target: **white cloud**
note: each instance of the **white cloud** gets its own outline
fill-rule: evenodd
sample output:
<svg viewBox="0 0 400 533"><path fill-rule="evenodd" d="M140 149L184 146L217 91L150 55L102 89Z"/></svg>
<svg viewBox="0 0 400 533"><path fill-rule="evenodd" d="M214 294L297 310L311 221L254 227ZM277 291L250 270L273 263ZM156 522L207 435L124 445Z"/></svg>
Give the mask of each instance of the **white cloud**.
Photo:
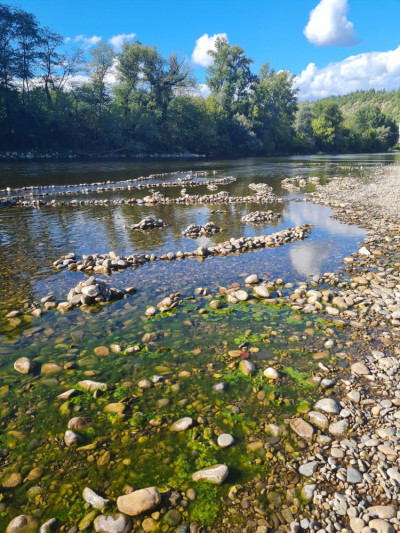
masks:
<svg viewBox="0 0 400 533"><path fill-rule="evenodd" d="M71 41L71 38L70 37L66 37L64 40L64 43L67 44Z"/></svg>
<svg viewBox="0 0 400 533"><path fill-rule="evenodd" d="M353 23L347 20L347 13L349 8L346 0L321 0L319 4L311 11L309 21L304 30L304 33L309 42L318 46L331 46L348 47L356 45L359 41L356 40L356 33L353 26Z"/></svg>
<svg viewBox="0 0 400 533"><path fill-rule="evenodd" d="M124 42L132 40L135 36L137 34L133 33L127 34L123 33L121 34L115 35L111 37L108 41L109 44L114 48L115 52L119 52L121 49Z"/></svg>
<svg viewBox="0 0 400 533"><path fill-rule="evenodd" d="M227 39L227 33L221 33L210 36L206 33L197 39L192 55L192 63L205 67L212 65L213 61L212 57L208 53L209 50L215 50L215 42L218 37Z"/></svg>
<svg viewBox="0 0 400 533"><path fill-rule="evenodd" d="M314 63L310 63L296 79L296 84L300 90L299 96L301 100L307 99L311 100L326 97L332 95L339 95L358 90L378 89L397 90L400 85L400 45L397 49L384 52L370 52L351 56L342 61L329 64L322 68L318 68Z"/></svg>
<svg viewBox="0 0 400 533"><path fill-rule="evenodd" d="M101 37L99 36L94 35L91 37L87 37L83 34L76 36L74 39L75 42L82 42L86 48L89 48L96 45L97 44L101 41Z"/></svg>

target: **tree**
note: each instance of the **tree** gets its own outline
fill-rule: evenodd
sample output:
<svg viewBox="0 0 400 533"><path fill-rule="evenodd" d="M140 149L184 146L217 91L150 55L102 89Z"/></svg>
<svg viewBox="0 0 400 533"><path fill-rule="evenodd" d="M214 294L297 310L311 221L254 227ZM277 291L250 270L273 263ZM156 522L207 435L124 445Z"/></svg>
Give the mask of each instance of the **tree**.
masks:
<svg viewBox="0 0 400 533"><path fill-rule="evenodd" d="M314 113L315 117L312 122L313 135L315 139L317 147L321 150L328 151L338 151L342 148L343 134L343 116L337 104L326 100L318 102L314 105Z"/></svg>
<svg viewBox="0 0 400 533"><path fill-rule="evenodd" d="M315 141L313 135L312 121L314 117L313 109L309 102L300 102L295 116L294 127L296 134L296 142L297 148L303 151L312 151L315 145Z"/></svg>
<svg viewBox="0 0 400 533"><path fill-rule="evenodd" d="M91 80L98 117L101 117L104 107L110 101L110 96L106 86L106 77L113 65L114 56L114 52L112 48L104 42L100 42L95 48L90 51L91 61L89 68L91 71Z"/></svg>
<svg viewBox="0 0 400 533"><path fill-rule="evenodd" d="M237 45L231 46L225 37L217 37L215 44L215 49L208 52L213 59L213 64L206 69L206 82L212 93L221 105L231 116L238 112L247 115L249 99L249 95L257 78L251 71L250 67L253 62L252 59L246 57L243 49Z"/></svg>
<svg viewBox="0 0 400 533"><path fill-rule="evenodd" d="M51 91L55 89L59 66L64 60L63 54L59 53L58 49L63 43L63 37L60 35L54 32L49 28L45 26L40 33L40 45L38 54L40 65L42 72L42 78L47 99L50 106L52 105Z"/></svg>

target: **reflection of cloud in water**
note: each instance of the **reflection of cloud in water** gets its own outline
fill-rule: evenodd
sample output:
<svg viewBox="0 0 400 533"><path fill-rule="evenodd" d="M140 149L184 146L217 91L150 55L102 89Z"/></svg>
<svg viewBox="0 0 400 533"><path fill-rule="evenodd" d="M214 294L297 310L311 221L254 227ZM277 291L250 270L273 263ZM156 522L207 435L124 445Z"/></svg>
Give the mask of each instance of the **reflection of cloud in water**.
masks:
<svg viewBox="0 0 400 533"><path fill-rule="evenodd" d="M329 243L323 244L320 242L315 242L305 241L292 246L291 247L289 253L290 260L292 264L293 269L295 269L297 273L307 279L312 274L316 274L321 272L322 266L326 260L332 253L333 244Z"/></svg>
<svg viewBox="0 0 400 533"><path fill-rule="evenodd" d="M322 229L329 233L337 235L358 236L365 236L365 231L357 226L350 226L346 224L342 224L338 220L334 220L329 217L334 214L332 209L327 207L308 203L298 202L290 202L284 212L285 217L290 218L290 223L293 225L300 225L304 223L314 224L317 228Z"/></svg>

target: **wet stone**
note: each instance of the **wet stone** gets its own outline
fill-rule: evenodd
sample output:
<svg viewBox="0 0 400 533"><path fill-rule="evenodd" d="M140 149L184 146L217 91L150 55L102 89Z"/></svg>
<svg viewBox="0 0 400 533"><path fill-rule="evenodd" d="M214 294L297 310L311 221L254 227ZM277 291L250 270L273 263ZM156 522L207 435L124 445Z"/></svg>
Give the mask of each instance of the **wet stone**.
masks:
<svg viewBox="0 0 400 533"><path fill-rule="evenodd" d="M299 436L307 440L312 440L314 432L314 430L312 426L301 418L290 419L290 426L293 431Z"/></svg>
<svg viewBox="0 0 400 533"><path fill-rule="evenodd" d="M118 497L117 502L117 506L119 511L130 516L136 516L154 509L160 505L161 501L161 496L157 488L153 487L142 489L133 492L129 494Z"/></svg>
<svg viewBox="0 0 400 533"><path fill-rule="evenodd" d="M132 526L130 518L123 514L116 513L109 515L98 515L94 521L94 528L97 533L128 533L131 529Z"/></svg>
<svg viewBox="0 0 400 533"><path fill-rule="evenodd" d="M6 530L6 533L37 533L38 528L39 524L37 519L31 516L27 515L19 515L10 522Z"/></svg>
<svg viewBox="0 0 400 533"><path fill-rule="evenodd" d="M88 487L86 487L83 491L83 499L93 507L97 509L102 509L106 507L111 503L109 499L104 498Z"/></svg>
<svg viewBox="0 0 400 533"><path fill-rule="evenodd" d="M222 464L218 464L204 469L199 471L195 472L192 476L193 481L208 481L214 483L219 484L223 483L229 474L229 470L227 466Z"/></svg>
<svg viewBox="0 0 400 533"><path fill-rule="evenodd" d="M27 358L25 357L20 357L22 358L17 359L14 364L14 369L18 372L22 374L26 374L31 373L34 369L34 363Z"/></svg>

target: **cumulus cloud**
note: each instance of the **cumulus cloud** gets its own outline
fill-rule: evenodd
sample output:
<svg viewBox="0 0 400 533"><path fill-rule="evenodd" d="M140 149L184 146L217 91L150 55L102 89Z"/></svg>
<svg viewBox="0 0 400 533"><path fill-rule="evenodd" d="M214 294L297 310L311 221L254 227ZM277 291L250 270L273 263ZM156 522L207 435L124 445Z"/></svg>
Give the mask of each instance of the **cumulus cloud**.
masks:
<svg viewBox="0 0 400 533"><path fill-rule="evenodd" d="M312 100L333 95L339 95L358 90L378 89L397 90L400 85L400 45L397 49L384 52L369 52L351 56L342 61L329 64L322 68L318 68L314 63L310 63L296 78L296 84L300 91L299 98Z"/></svg>
<svg viewBox="0 0 400 533"><path fill-rule="evenodd" d="M309 42L318 46L327 46L350 47L355 45L359 42L356 38L356 33L354 29L353 23L347 20L348 5L347 0L321 0L319 4L310 12L310 16L308 24L304 29L304 33Z"/></svg>
<svg viewBox="0 0 400 533"><path fill-rule="evenodd" d="M87 37L83 34L76 36L74 39L75 42L82 42L86 48L91 48L91 47L96 45L101 41L101 37L99 36L94 35L91 37Z"/></svg>
<svg viewBox="0 0 400 533"><path fill-rule="evenodd" d="M212 57L208 53L209 50L215 50L215 42L218 37L227 39L227 33L221 33L210 36L206 33L197 39L192 55L192 63L205 67L212 65L213 61Z"/></svg>
<svg viewBox="0 0 400 533"><path fill-rule="evenodd" d="M127 34L123 33L121 34L115 35L111 37L108 41L109 44L114 48L115 52L119 52L123 46L124 42L132 40L135 36L137 34L133 33Z"/></svg>

